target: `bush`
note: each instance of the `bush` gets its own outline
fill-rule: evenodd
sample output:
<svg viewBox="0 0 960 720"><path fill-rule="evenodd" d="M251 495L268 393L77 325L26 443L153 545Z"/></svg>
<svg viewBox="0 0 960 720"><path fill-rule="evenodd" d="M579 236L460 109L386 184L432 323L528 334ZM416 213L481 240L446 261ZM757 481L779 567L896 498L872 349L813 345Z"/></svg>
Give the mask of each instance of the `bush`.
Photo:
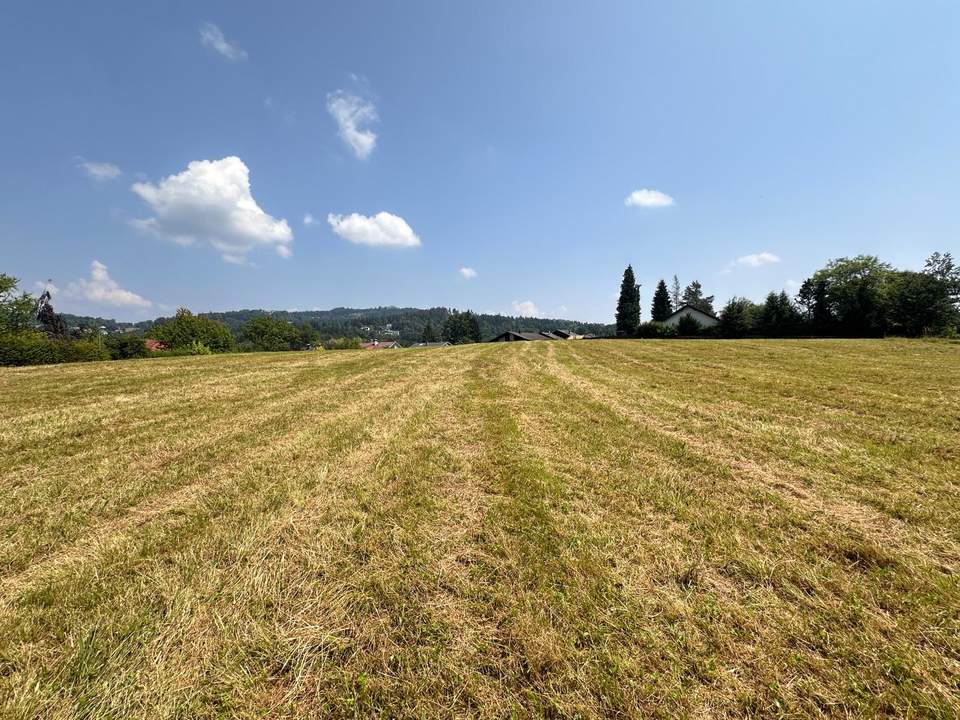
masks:
<svg viewBox="0 0 960 720"><path fill-rule="evenodd" d="M645 339L668 338L676 337L678 333L676 327L672 325L668 325L661 322L654 321L640 324L638 328L636 337Z"/></svg>
<svg viewBox="0 0 960 720"><path fill-rule="evenodd" d="M682 336L696 336L701 334L703 330L703 326L693 317L689 315L683 315L676 324L677 333Z"/></svg>
<svg viewBox="0 0 960 720"><path fill-rule="evenodd" d="M339 350L360 349L362 340L358 337L341 337L339 338L331 338L323 343L324 348L328 350Z"/></svg>
<svg viewBox="0 0 960 720"><path fill-rule="evenodd" d="M107 339L105 344L109 351L111 359L117 360L146 357L149 353L144 342L143 338L133 335L126 335L122 336L114 336Z"/></svg>
<svg viewBox="0 0 960 720"><path fill-rule="evenodd" d="M52 340L38 333L21 333L0 336L0 365L19 366L110 360L110 352L97 342L85 340Z"/></svg>

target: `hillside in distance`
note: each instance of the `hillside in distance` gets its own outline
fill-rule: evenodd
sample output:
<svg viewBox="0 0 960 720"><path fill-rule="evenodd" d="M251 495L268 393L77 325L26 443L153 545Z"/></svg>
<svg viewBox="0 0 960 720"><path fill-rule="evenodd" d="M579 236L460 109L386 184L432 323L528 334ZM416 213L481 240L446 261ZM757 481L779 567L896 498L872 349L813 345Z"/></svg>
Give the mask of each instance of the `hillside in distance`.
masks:
<svg viewBox="0 0 960 720"><path fill-rule="evenodd" d="M247 309L231 311L199 313L226 324L235 335L245 323L257 317L269 316L299 324L306 323L312 325L323 339L348 336L371 337L387 337L386 327L399 333L399 341L405 342L418 342L428 321L438 333L452 310L444 307L420 308L384 306L372 308L351 308L339 307L328 310L279 310ZM482 337L485 341L507 330L526 331L569 329L584 334L613 335L613 324L593 323L557 318L537 318L477 313ZM63 312L63 319L72 327L94 325L115 332L132 327L146 334L153 325L164 318L133 323L127 323L105 318L74 315Z"/></svg>

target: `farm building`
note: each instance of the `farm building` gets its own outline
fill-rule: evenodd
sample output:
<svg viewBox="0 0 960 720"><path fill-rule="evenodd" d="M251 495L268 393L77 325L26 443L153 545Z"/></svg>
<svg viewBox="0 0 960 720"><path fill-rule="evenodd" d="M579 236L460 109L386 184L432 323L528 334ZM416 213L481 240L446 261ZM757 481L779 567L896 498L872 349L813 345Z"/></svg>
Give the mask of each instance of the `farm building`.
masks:
<svg viewBox="0 0 960 720"><path fill-rule="evenodd" d="M396 341L388 341L382 342L376 340L369 342L361 343L361 348L369 350L382 349L400 349L401 345Z"/></svg>
<svg viewBox="0 0 960 720"><path fill-rule="evenodd" d="M689 304L682 306L661 322L666 325L676 326L683 317L691 317L699 323L703 327L713 327L719 323L719 319Z"/></svg>
<svg viewBox="0 0 960 720"><path fill-rule="evenodd" d="M507 331L493 338L490 342L503 342L524 341L547 340L558 340L579 339L585 337L562 329L554 331L526 332Z"/></svg>

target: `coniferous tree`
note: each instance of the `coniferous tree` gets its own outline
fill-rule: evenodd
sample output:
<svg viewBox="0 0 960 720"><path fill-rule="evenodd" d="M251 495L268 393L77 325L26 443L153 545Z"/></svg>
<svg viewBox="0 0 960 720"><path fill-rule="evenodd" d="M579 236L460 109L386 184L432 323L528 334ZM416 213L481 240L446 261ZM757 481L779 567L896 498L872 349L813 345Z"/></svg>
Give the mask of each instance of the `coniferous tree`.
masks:
<svg viewBox="0 0 960 720"><path fill-rule="evenodd" d="M430 343L437 342L437 336L431 322L429 320L423 330L421 338L421 342L426 343Z"/></svg>
<svg viewBox="0 0 960 720"><path fill-rule="evenodd" d="M786 337L797 334L801 323L801 316L785 291L778 293L770 291L759 313L759 329L766 337Z"/></svg>
<svg viewBox="0 0 960 720"><path fill-rule="evenodd" d="M476 343L481 341L481 332L477 316L470 311L458 312L454 310L448 317L443 327L442 333L443 339L453 344Z"/></svg>
<svg viewBox="0 0 960 720"><path fill-rule="evenodd" d="M671 301L673 309L676 310L681 306L681 288L679 280L676 274L673 277L671 289Z"/></svg>
<svg viewBox="0 0 960 720"><path fill-rule="evenodd" d="M754 304L749 299L738 297L732 297L721 312L719 325L721 336L731 338L743 338L751 332L756 309Z"/></svg>
<svg viewBox="0 0 960 720"><path fill-rule="evenodd" d="M639 286L636 282L632 266L628 265L624 272L616 312L616 335L628 337L636 334L640 319L640 305Z"/></svg>
<svg viewBox="0 0 960 720"><path fill-rule="evenodd" d="M702 287L700 281L694 280L684 289L682 297L682 305L689 305L711 315L714 314L713 304L714 296L703 296Z"/></svg>
<svg viewBox="0 0 960 720"><path fill-rule="evenodd" d="M673 307L670 296L665 282L662 278L658 283L653 297L652 310L651 316L653 321L664 321L673 313Z"/></svg>

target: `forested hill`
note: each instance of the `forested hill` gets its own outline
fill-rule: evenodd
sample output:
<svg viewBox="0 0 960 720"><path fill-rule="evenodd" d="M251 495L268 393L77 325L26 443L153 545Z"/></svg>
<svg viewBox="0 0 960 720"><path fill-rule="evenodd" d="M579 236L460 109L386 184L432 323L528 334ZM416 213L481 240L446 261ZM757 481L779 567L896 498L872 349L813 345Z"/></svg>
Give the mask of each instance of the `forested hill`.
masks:
<svg viewBox="0 0 960 720"><path fill-rule="evenodd" d="M388 307L371 308L335 308L328 310L294 311L241 310L222 312L201 313L206 316L224 323L236 334L246 322L256 317L269 316L297 324L308 323L318 331L322 338L359 336L363 338L394 337L387 333L387 326L400 333L399 338L403 343L418 342L428 321L438 333L451 312L449 308L437 307L427 309ZM483 340L487 340L507 330L526 331L568 329L585 334L590 333L601 335L613 334L613 325L598 323L587 323L563 319L528 318L491 314L477 314ZM156 320L137 323L119 323L115 320L62 314L69 326L96 325L114 331L134 327L146 333Z"/></svg>

